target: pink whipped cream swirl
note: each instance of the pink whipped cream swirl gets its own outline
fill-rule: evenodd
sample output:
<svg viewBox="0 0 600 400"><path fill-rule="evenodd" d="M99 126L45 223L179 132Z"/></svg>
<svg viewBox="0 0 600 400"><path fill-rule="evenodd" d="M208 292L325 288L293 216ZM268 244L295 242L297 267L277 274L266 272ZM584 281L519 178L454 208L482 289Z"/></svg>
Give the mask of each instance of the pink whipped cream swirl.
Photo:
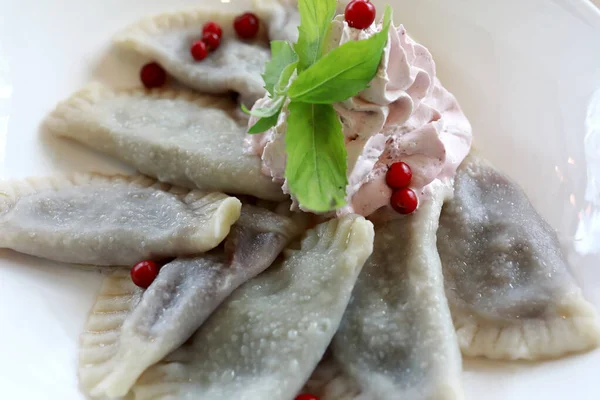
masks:
<svg viewBox="0 0 600 400"><path fill-rule="evenodd" d="M347 207L337 211L339 215L351 212L367 216L384 206L388 206L392 191L386 184L385 177L388 167L395 162L403 161L411 167L413 174L411 188L418 194L421 202L428 198L428 185L436 179L447 180L453 177L458 166L470 150L472 139L471 126L453 95L445 89L437 78L435 64L429 51L408 36L403 26L396 28L391 26L389 38L378 72L368 88L355 97L334 105L342 122L348 156L348 166ZM284 138L286 129L287 110L284 106L276 126L261 135L249 135L246 139L246 150L262 158L263 172L282 184L283 190L288 192L284 176L286 159ZM372 25L368 30L357 30L348 26L341 15L333 21L330 50L348 41L366 39L381 29L381 25ZM263 107L271 101L266 97L256 102L255 107ZM253 116L248 123L250 127L257 121Z"/></svg>

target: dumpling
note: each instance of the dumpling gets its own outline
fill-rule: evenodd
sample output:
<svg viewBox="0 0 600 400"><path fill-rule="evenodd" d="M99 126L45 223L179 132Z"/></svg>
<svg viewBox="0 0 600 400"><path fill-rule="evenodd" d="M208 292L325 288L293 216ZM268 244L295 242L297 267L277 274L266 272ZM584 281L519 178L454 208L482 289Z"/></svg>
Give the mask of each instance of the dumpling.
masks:
<svg viewBox="0 0 600 400"><path fill-rule="evenodd" d="M39 257L68 263L102 265L131 265L143 259L180 256L200 253L216 247L228 234L231 226L240 216L241 202L221 193L209 193L157 184L154 180L141 176L133 177L119 176L109 177L98 174L76 174L70 177L31 178L21 181L2 183L0 190L8 196L0 196L0 248L7 248Z"/></svg>
<svg viewBox="0 0 600 400"><path fill-rule="evenodd" d="M241 218L232 228L223 248L217 249L196 258L178 259L164 266L151 286L142 294L128 283L120 280L131 280L129 276L121 274L108 278L89 320L90 328L82 336L80 375L82 386L90 395L116 397L126 395L137 379L149 366L159 361L191 336L221 302L240 285L265 270L285 247L299 232L291 219L248 205L243 205ZM112 287L129 288L113 298L113 305L117 307L112 313L106 312L111 303L107 293ZM125 317L115 326L114 318L115 312ZM105 334L107 330L121 330L115 335ZM120 307L125 302L127 307Z"/></svg>
<svg viewBox="0 0 600 400"><path fill-rule="evenodd" d="M49 131L57 136L68 137L92 148L116 157L134 167L144 174L155 177L161 181L181 186L222 191L227 193L251 195L268 200L281 200L285 198L280 186L272 182L271 178L261 173L261 161L259 157L244 153L243 144L247 125L236 120L233 116L236 105L226 98L196 94L185 91L163 90L113 90L98 84L92 84L61 104L50 115L45 124Z"/></svg>
<svg viewBox="0 0 600 400"><path fill-rule="evenodd" d="M373 254L366 263L359 278L337 334L332 343L333 355L346 373L355 379L362 392L361 398L373 400L393 400L397 399L416 400L454 400L463 398L461 382L462 360L444 291L441 264L436 248L436 234L442 204L450 188L437 181L432 187L432 197L421 205L416 213L391 220L376 227Z"/></svg>
<svg viewBox="0 0 600 400"><path fill-rule="evenodd" d="M262 77L266 62L270 60L270 49L266 33L263 28L255 40L243 41L238 39L233 28L234 20L241 10L234 10L227 12L201 9L164 14L144 19L120 32L114 39L115 44L126 50L134 51L160 63L168 73L187 86L205 93L219 94L233 92L240 93L240 99L247 107L251 107L254 102L266 94ZM195 61L190 52L191 43L202 38L202 26L209 20L221 24L223 35L220 46L201 62Z"/></svg>
<svg viewBox="0 0 600 400"><path fill-rule="evenodd" d="M128 269L118 268L104 279L94 305L86 322L84 333L80 336L79 373L80 385L87 394L95 395L92 390L105 376L108 372L102 366L111 362L117 351L122 325L131 312L139 303L144 291L133 283Z"/></svg>
<svg viewBox="0 0 600 400"><path fill-rule="evenodd" d="M472 153L460 167L456 177L454 198L443 207L438 236L438 248L443 263L446 291L462 353L469 356L482 356L494 359L523 359L534 360L560 356L568 353L591 349L599 344L600 332L596 311L583 297L570 274L554 231L537 213L519 187L478 155Z"/></svg>
<svg viewBox="0 0 600 400"><path fill-rule="evenodd" d="M187 344L144 373L133 389L136 400L200 398L204 400L238 399L251 400L292 400L321 358L337 328L362 265L372 251L373 235L372 224L360 216L351 215L324 223L307 233L300 250L290 251L284 261L275 264L264 273L243 285L228 298L197 332Z"/></svg>

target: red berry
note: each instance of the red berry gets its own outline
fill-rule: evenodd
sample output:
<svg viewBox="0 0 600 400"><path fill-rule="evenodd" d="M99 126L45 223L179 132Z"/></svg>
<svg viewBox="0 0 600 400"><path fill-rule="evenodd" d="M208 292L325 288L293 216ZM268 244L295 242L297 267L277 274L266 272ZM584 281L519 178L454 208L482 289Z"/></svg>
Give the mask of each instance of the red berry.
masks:
<svg viewBox="0 0 600 400"><path fill-rule="evenodd" d="M393 189L399 189L404 188L409 186L412 178L412 172L410 167L406 163L402 162L396 162L390 166L387 172L386 177L386 182L389 187Z"/></svg>
<svg viewBox="0 0 600 400"><path fill-rule="evenodd" d="M401 214L411 214L417 209L418 205L418 199L416 193L412 189L408 188L403 188L395 191L391 196L390 203L393 209L397 212Z"/></svg>
<svg viewBox="0 0 600 400"><path fill-rule="evenodd" d="M133 266L130 273L133 283L138 286L145 289L149 287L155 279L159 273L159 269L158 265L154 261L146 260L138 263Z"/></svg>
<svg viewBox="0 0 600 400"><path fill-rule="evenodd" d="M318 397L315 396L310 394L300 394L294 399L297 400L319 400Z"/></svg>
<svg viewBox="0 0 600 400"><path fill-rule="evenodd" d="M202 40L207 46L210 51L214 51L215 50L219 47L220 43L220 37L216 34L211 32L207 32L202 35Z"/></svg>
<svg viewBox="0 0 600 400"><path fill-rule="evenodd" d="M258 18L255 14L247 12L235 18L234 23L234 28L237 34L241 38L246 39L250 39L255 37L259 31L259 27L260 23Z"/></svg>
<svg viewBox="0 0 600 400"><path fill-rule="evenodd" d="M194 42L191 47L190 50L192 57L197 61L202 61L208 54L208 50L207 46L203 41L199 40Z"/></svg>
<svg viewBox="0 0 600 400"><path fill-rule="evenodd" d="M204 25L202 33L205 34L209 32L216 34L220 39L222 36L222 29L220 25L216 23L211 21L212 22L209 22Z"/></svg>
<svg viewBox="0 0 600 400"><path fill-rule="evenodd" d="M358 29L366 29L374 22L376 15L376 10L373 4L366 0L352 0L347 6L345 10L345 19L350 27Z"/></svg>
<svg viewBox="0 0 600 400"><path fill-rule="evenodd" d="M164 85L166 81L166 72L159 64L155 62L151 62L143 66L140 72L140 78L144 86L149 89L154 88L160 87Z"/></svg>

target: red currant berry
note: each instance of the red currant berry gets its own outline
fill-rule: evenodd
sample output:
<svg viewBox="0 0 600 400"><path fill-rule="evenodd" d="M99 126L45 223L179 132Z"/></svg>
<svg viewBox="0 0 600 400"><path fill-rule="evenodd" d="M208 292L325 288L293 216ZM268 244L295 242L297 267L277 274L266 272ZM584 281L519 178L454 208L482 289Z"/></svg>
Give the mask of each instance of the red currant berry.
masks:
<svg viewBox="0 0 600 400"><path fill-rule="evenodd" d="M234 23L234 28L236 32L239 37L245 39L249 39L254 38L257 34L259 30L260 21L256 15L252 13L247 12L235 18Z"/></svg>
<svg viewBox="0 0 600 400"><path fill-rule="evenodd" d="M376 15L376 10L374 5L367 0L352 0L347 6L345 10L345 19L350 27L358 29L366 29L374 22Z"/></svg>
<svg viewBox="0 0 600 400"><path fill-rule="evenodd" d="M146 260L138 263L133 266L130 273L133 283L138 286L145 289L149 287L155 279L159 273L159 269L158 265L154 261Z"/></svg>
<svg viewBox="0 0 600 400"><path fill-rule="evenodd" d="M166 73L164 69L156 62L152 62L147 64L143 66L140 72L140 78L144 86L149 89L154 88L160 87L164 85L166 81Z"/></svg>
<svg viewBox="0 0 600 400"><path fill-rule="evenodd" d="M213 51L217 49L219 47L220 43L220 37L216 34L211 32L207 32L202 35L202 40L206 45L208 47L209 51Z"/></svg>
<svg viewBox="0 0 600 400"><path fill-rule="evenodd" d="M222 29L220 25L216 23L211 21L212 22L209 22L204 25L202 33L205 34L209 32L216 34L220 39L222 36Z"/></svg>
<svg viewBox="0 0 600 400"><path fill-rule="evenodd" d="M402 162L396 162L390 166L387 172L386 177L386 182L389 187L393 189L399 189L404 188L409 186L412 178L412 172L410 167L406 163Z"/></svg>
<svg viewBox="0 0 600 400"><path fill-rule="evenodd" d="M206 43L200 40L193 43L190 49L191 54L193 58L197 61L202 61L208 54L208 49Z"/></svg>
<svg viewBox="0 0 600 400"><path fill-rule="evenodd" d="M390 203L393 209L397 212L401 214L411 214L417 209L418 205L418 199L416 193L412 189L408 188L404 188L395 191L391 196Z"/></svg>
<svg viewBox="0 0 600 400"><path fill-rule="evenodd" d="M297 400L319 400L318 397L315 396L310 394L300 394L294 399Z"/></svg>

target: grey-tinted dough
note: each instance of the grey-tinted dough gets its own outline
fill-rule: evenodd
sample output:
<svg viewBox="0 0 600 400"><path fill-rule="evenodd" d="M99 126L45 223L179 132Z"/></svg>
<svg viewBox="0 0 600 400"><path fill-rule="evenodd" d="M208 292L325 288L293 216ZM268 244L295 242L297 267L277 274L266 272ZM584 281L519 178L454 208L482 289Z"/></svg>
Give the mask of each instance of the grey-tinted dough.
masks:
<svg viewBox="0 0 600 400"><path fill-rule="evenodd" d="M266 93L262 76L266 62L270 59L269 43L264 25L256 38L250 41L237 39L233 26L233 21L243 11L232 8L228 11L218 11L206 9L193 10L164 14L143 19L116 35L114 42L121 48L136 52L160 63L167 72L185 85L205 93L221 94L233 91L240 94L240 100L250 108L254 103ZM194 60L190 52L190 48L193 42L201 39L203 25L210 20L219 23L223 31L220 47L200 62Z"/></svg>
<svg viewBox="0 0 600 400"><path fill-rule="evenodd" d="M599 344L600 332L596 312L584 298L570 275L555 232L537 213L521 189L477 154L472 154L461 164L456 177L454 199L444 206L438 234L438 247L443 264L446 290L461 348L465 355L486 357L496 359L540 359L559 356L572 352L587 350Z"/></svg>
<svg viewBox="0 0 600 400"><path fill-rule="evenodd" d="M22 181L7 182L0 185L0 191L8 195L0 197L0 246L39 257L68 263L102 265L131 265L143 259L182 256L200 253L216 247L228 234L231 226L240 216L241 201L220 193L211 193L174 187L158 183L152 179L141 176L119 176L109 177L98 174L78 174L68 177L29 178Z"/></svg>
<svg viewBox="0 0 600 400"><path fill-rule="evenodd" d="M113 313L101 312L94 309L89 319L98 326L91 332L85 333L82 337L80 375L82 386L92 396L120 397L127 394L139 376L149 367L177 348L195 332L221 302L240 285L260 273L270 265L290 240L299 233L295 223L288 218L248 205L243 205L241 218L234 226L224 245L204 255L189 259L178 259L164 266L155 281L142 295L130 285L127 313L118 335L105 335L107 341L97 340L93 343L88 342L91 337L103 337L102 321L113 329ZM120 274L106 279L106 284L98 299L98 307L106 306L109 300L105 295L111 286L126 284L118 281ZM126 296L114 296L114 304L123 303ZM124 279L131 279L125 274Z"/></svg>
<svg viewBox="0 0 600 400"><path fill-rule="evenodd" d="M372 251L373 235L372 224L361 217L352 215L325 223L308 232L302 243L301 250L289 251L284 261L275 264L264 273L243 285L225 301L192 338L190 342L144 373L133 389L136 400L153 399L186 399L197 398L205 400L239 399L250 400L292 400L322 356L337 328L356 279L364 262Z"/></svg>
<svg viewBox="0 0 600 400"><path fill-rule="evenodd" d="M243 144L247 124L237 121L232 115L237 106L226 98L196 94L185 91L163 90L113 90L97 84L93 84L75 94L56 108L46 121L46 127L55 135L70 138L92 148L116 157L134 167L143 173L172 184L236 194L246 194L269 200L281 200L285 198L280 185L273 183L270 177L262 174L260 157L244 153Z"/></svg>
<svg viewBox="0 0 600 400"><path fill-rule="evenodd" d="M442 269L436 246L436 233L442 204L450 188L435 181L431 186L432 198L424 202L415 213L386 222L376 227L373 254L366 263L359 278L339 329L332 343L333 355L346 373L355 379L361 390L362 398L373 400L454 400L463 398L461 378L462 362L450 313L444 294Z"/></svg>

